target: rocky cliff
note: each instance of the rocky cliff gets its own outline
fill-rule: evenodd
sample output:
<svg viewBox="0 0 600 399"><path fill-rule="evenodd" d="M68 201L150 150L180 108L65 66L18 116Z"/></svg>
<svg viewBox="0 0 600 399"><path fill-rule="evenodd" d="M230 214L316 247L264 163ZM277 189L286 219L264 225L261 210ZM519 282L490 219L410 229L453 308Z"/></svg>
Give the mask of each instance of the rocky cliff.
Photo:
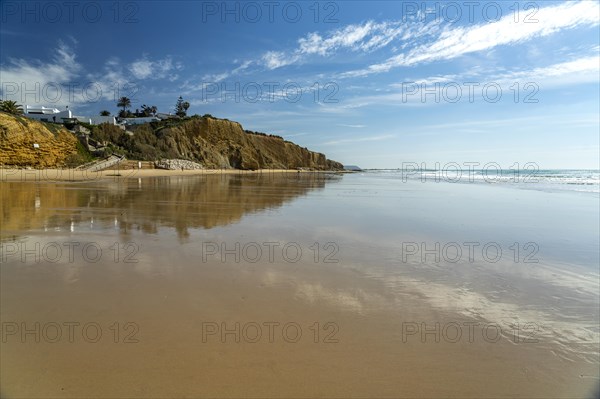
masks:
<svg viewBox="0 0 600 399"><path fill-rule="evenodd" d="M239 123L227 120L208 117L197 117L171 126L161 127L160 124L144 125L137 128L133 134L142 137L154 136L158 139L156 143L147 143L161 151L161 156L169 158L181 158L198 162L208 168L260 169L267 168L283 169L304 168L319 170L342 170L344 165L327 159L324 154L313 152L277 136L245 131Z"/></svg>
<svg viewBox="0 0 600 399"><path fill-rule="evenodd" d="M60 125L45 124L23 117L15 116L0 112L0 165L16 166L23 167L29 166L36 167L65 167L69 157L77 154L77 145L78 141L74 135ZM38 144L38 148L34 148L34 144Z"/></svg>
<svg viewBox="0 0 600 399"><path fill-rule="evenodd" d="M245 131L239 123L227 120L196 116L182 120L170 120L133 127L133 134L128 134L115 126L106 125L94 126L91 134L94 139L108 143L110 147L125 154L127 158L151 161L163 159L180 159L199 163L206 168L267 169L287 169L304 168L316 170L342 170L343 166L339 163L327 159L324 154L313 152L276 136L253 132ZM34 121L23 117L0 113L0 165L47 167L73 166L72 161L77 158L78 148L76 137L62 126ZM34 143L39 144L39 148L34 148Z"/></svg>

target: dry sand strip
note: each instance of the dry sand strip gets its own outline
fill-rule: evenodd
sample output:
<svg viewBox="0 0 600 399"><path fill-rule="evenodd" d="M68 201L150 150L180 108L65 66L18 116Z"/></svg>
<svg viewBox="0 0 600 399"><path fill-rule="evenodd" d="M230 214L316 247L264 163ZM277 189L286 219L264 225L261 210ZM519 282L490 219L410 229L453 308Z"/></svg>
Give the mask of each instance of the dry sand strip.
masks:
<svg viewBox="0 0 600 399"><path fill-rule="evenodd" d="M299 174L346 173L346 171L317 171L281 169L270 169L248 170L226 169L184 170L144 169L129 169L94 171L86 171L71 169L0 169L0 181L5 182L32 182L55 181L90 181L121 178L141 178L154 177L177 176L218 175L252 175L288 173Z"/></svg>

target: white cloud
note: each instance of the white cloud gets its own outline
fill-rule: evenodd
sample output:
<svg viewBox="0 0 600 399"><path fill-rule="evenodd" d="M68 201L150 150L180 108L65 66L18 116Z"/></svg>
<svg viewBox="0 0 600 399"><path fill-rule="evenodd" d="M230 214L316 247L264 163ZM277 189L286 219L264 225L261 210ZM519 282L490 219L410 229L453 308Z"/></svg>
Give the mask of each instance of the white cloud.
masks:
<svg viewBox="0 0 600 399"><path fill-rule="evenodd" d="M53 55L49 61L43 62L39 60L29 61L22 59L10 59L8 65L0 65L0 93L3 99L12 100L25 104L36 104L52 102L56 106L68 104L68 96L61 94L65 84L72 83L76 80L82 68L81 64L77 60L74 50L67 45L61 42L56 49L52 49ZM12 93L16 87L18 92ZM27 92L36 94L27 94Z"/></svg>
<svg viewBox="0 0 600 399"><path fill-rule="evenodd" d="M163 59L151 60L146 57L140 59L135 61L127 66L134 78L141 80L148 79L148 78L157 79L171 78L175 75L175 71L182 69L182 65L178 63L175 64L169 56Z"/></svg>
<svg viewBox="0 0 600 399"><path fill-rule="evenodd" d="M435 33L439 28L439 22L435 22L425 25L417 23L408 23L404 21L393 21L377 23L373 21L368 21L362 24L349 25L339 29L327 32L324 36L314 31L299 39L297 48L287 52L267 52L262 58L267 68L273 69L292 64L302 60L306 57L312 55L327 56L341 50L347 50L357 52L371 52L386 46L396 39L414 38Z"/></svg>
<svg viewBox="0 0 600 399"><path fill-rule="evenodd" d="M371 52L386 46L396 39L402 39L413 38L433 34L439 30L438 22L425 25L418 23L408 23L404 21L393 21L377 23L373 21L368 21L364 23L349 25L323 34L312 32L298 39L296 47L288 51L267 51L257 60L246 62L231 71L207 76L229 76L247 69L252 64L259 65L272 70L301 62L310 56L328 56L340 50L347 50L357 52Z"/></svg>
<svg viewBox="0 0 600 399"><path fill-rule="evenodd" d="M120 96L129 96L133 101L140 88L135 84L135 80L152 79L167 79L172 80L177 78L176 71L182 69L182 64L173 62L170 57L154 60L145 56L124 66L119 59L114 57L108 59L100 70L92 72L85 71L83 67L78 61L74 48L60 41L57 48L53 49L49 61L16 59L11 59L8 64L0 65L0 93L3 99L12 100L22 104L61 107L75 104L82 107L101 100L113 101ZM75 44L76 40L70 39Z"/></svg>
<svg viewBox="0 0 600 399"><path fill-rule="evenodd" d="M395 135L387 134L385 135L374 136L368 137L361 137L344 139L329 141L322 144L324 145L334 145L350 143L363 142L378 141L390 139L396 137Z"/></svg>
<svg viewBox="0 0 600 399"><path fill-rule="evenodd" d="M508 71L503 69L498 71L486 71L485 77L476 69L460 74L455 74L439 76L433 76L417 79L413 83L428 87L432 87L438 83L442 85L449 83L458 83L459 85L469 82L477 82L483 85L491 82L500 84L502 86L509 86L517 82L551 83L554 86L563 86L576 83L597 82L600 80L599 74L600 70L600 56L596 55L592 56L586 56L571 60L546 66L523 70L518 70ZM390 87L397 89L402 89L408 82L391 84Z"/></svg>
<svg viewBox="0 0 600 399"><path fill-rule="evenodd" d="M231 76L235 75L244 71L255 62L251 60L242 62L239 66L235 68L230 72L226 72L214 74L207 74L202 77L203 83L217 83L222 81ZM183 84L189 87L189 81ZM200 87L203 85L197 86L199 85L193 85L196 87ZM239 61L235 60L234 62L236 63Z"/></svg>
<svg viewBox="0 0 600 399"><path fill-rule="evenodd" d="M248 61L244 61L239 67L235 68L232 72L234 74L241 72L245 70L254 63L253 62L252 60L246 60Z"/></svg>
<svg viewBox="0 0 600 399"><path fill-rule="evenodd" d="M171 82L177 80L179 76L176 72L183 68L182 64L174 62L171 57L168 56L162 59L151 59L146 56L144 56L130 63L122 63L120 59L112 57L107 60L100 72L87 73L87 80L93 82L98 87L101 94L101 99L113 102L116 102L119 97L124 96L129 97L134 105L142 101L142 92L148 94L147 88L143 86L143 81L148 80L150 81L155 80L165 79Z"/></svg>
<svg viewBox="0 0 600 399"><path fill-rule="evenodd" d="M60 43L58 48L54 49L54 54L50 61L45 63L40 61L30 62L23 59L11 59L8 66L0 66L2 82L31 83L39 83L43 85L50 82L59 83L67 82L76 76L81 69L81 65L77 62L75 54L71 48L64 43Z"/></svg>
<svg viewBox="0 0 600 399"><path fill-rule="evenodd" d="M296 55L287 55L283 52L269 51L262 56L262 60L265 66L269 69L274 69L282 67L288 65L292 64L300 58Z"/></svg>
<svg viewBox="0 0 600 399"><path fill-rule="evenodd" d="M480 24L467 27L447 28L441 31L435 41L419 45L406 52L392 57L381 63L373 64L366 68L344 73L339 77L353 77L364 76L375 73L387 72L393 68L405 66L411 66L441 60L449 60L473 52L488 50L501 45L513 44L529 40L536 37L547 36L560 30L572 28L583 25L598 25L600 8L598 3L593 1L582 1L580 2L567 2L559 5L540 8L536 16L538 22L534 23L514 22L514 15L508 15L496 22Z"/></svg>
<svg viewBox="0 0 600 399"><path fill-rule="evenodd" d="M296 52L303 54L317 54L323 56L342 48L346 48L355 51L360 50L369 51L384 46L404 31L404 27L399 23L381 23L377 24L372 21L369 21L361 25L350 25L332 32L327 37L323 37L318 34L313 32L298 40L299 46Z"/></svg>
<svg viewBox="0 0 600 399"><path fill-rule="evenodd" d="M152 62L145 60L140 60L133 63L129 66L129 69L135 78L140 79L145 79L153 74Z"/></svg>
<svg viewBox="0 0 600 399"><path fill-rule="evenodd" d="M366 127L366 125L356 124L338 124L338 126L352 128L362 128Z"/></svg>
<svg viewBox="0 0 600 399"><path fill-rule="evenodd" d="M570 87L576 84L597 84L600 80L600 59L598 55L582 57L567 61L546 66L523 70L508 70L486 71L484 77L477 68L462 74L438 75L391 84L387 90L381 93L374 93L345 98L343 104L326 104L319 111L329 113L349 113L356 109L375 105L382 106L432 106L450 104L444 99L443 92L454 98L454 87L445 92L445 85L449 84L460 87L461 92L460 101L471 101L469 84L473 91L473 101L478 101L482 99L483 87L487 84L497 84L502 88L504 101L513 101L515 84L518 84L522 96L531 95L530 100L539 98L537 93L547 89L559 87ZM437 103L432 93L437 93Z"/></svg>
<svg viewBox="0 0 600 399"><path fill-rule="evenodd" d="M545 67L541 67L528 71L520 71L509 73L496 77L496 79L503 80L529 79L532 80L542 80L559 77L563 78L569 76L579 79L584 78L588 80L595 81L600 80L598 73L600 70L600 57L597 55L594 56L584 57L569 61L560 63ZM561 79L557 84L563 85L568 83Z"/></svg>
<svg viewBox="0 0 600 399"><path fill-rule="evenodd" d="M230 74L226 72L225 73L217 74L208 74L203 76L202 79L205 83L212 83L219 82L225 79L230 76Z"/></svg>
<svg viewBox="0 0 600 399"><path fill-rule="evenodd" d="M513 14L506 15L498 21L465 26L443 25L444 21L439 18L429 22L421 22L417 19L411 20L378 22L368 21L361 24L352 24L325 33L311 32L297 40L297 46L288 50L268 51L257 59L227 72L211 75L223 79L248 68L251 65L261 66L269 70L273 70L301 62L315 56L326 57L342 50L367 53L392 45L394 50L401 52L381 62L372 64L364 68L337 74L338 78L358 77L376 73L383 73L397 67L417 65L442 60L450 60L466 54L482 51L490 51L499 46L510 45L549 35L561 30L582 26L598 25L600 9L598 3L593 1L581 1L579 2L567 2L557 5L541 7L535 15L538 22L526 23L522 20L515 23Z"/></svg>

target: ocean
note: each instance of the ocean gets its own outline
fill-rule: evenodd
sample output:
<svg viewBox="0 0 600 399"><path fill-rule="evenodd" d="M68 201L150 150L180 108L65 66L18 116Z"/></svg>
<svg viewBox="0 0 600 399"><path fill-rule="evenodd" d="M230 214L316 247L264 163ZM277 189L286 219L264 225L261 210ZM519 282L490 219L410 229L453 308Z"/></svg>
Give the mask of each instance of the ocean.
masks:
<svg viewBox="0 0 600 399"><path fill-rule="evenodd" d="M365 170L364 173L373 173L382 177L398 178L404 180L418 180L422 182L429 182L497 184L503 184L510 185L516 188L549 191L571 191L591 193L600 193L600 171L596 170L541 170L535 167L525 170L503 170L499 168L477 169L454 168L448 165L445 169L423 169L415 168L393 169L379 169Z"/></svg>

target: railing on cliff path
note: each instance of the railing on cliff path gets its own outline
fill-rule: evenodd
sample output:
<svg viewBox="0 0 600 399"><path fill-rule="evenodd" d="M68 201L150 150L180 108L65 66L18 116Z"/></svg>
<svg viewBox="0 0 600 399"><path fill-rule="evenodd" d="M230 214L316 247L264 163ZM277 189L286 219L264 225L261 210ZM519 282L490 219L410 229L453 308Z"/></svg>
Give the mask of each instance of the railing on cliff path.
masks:
<svg viewBox="0 0 600 399"><path fill-rule="evenodd" d="M102 160L97 160L80 166L76 168L77 170L94 171L100 171L123 162L126 158L124 155L120 156L116 155L112 155Z"/></svg>

